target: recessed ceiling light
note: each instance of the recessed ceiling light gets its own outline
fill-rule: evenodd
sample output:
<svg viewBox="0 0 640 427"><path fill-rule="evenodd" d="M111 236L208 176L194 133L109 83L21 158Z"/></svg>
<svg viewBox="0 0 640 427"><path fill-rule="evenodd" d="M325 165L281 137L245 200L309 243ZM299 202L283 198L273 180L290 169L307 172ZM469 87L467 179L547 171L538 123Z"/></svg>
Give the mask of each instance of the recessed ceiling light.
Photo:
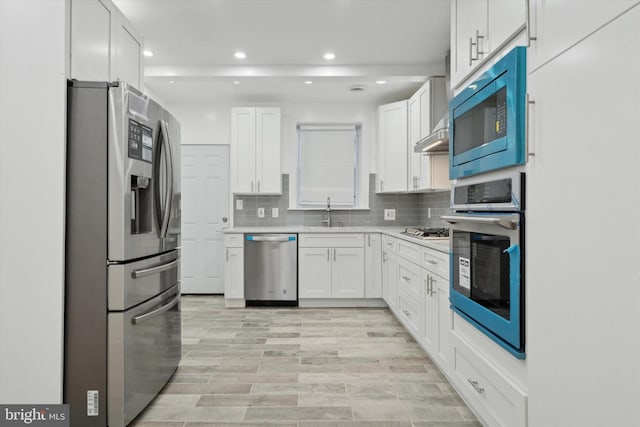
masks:
<svg viewBox="0 0 640 427"><path fill-rule="evenodd" d="M386 84L388 82L385 80L380 80L376 81L376 83L382 85L382 84Z"/></svg>
<svg viewBox="0 0 640 427"><path fill-rule="evenodd" d="M235 52L234 57L238 59L242 59L246 58L246 54L244 52L238 51L239 52Z"/></svg>
<svg viewBox="0 0 640 427"><path fill-rule="evenodd" d="M335 55L336 54L328 52L330 53L324 53L324 58L327 60L331 60L335 59Z"/></svg>
<svg viewBox="0 0 640 427"><path fill-rule="evenodd" d="M305 83L303 84L305 84L309 85L313 83L312 81L308 80L303 82Z"/></svg>
<svg viewBox="0 0 640 427"><path fill-rule="evenodd" d="M236 80L237 81L233 81L233 84L236 85L240 84L240 82Z"/></svg>
<svg viewBox="0 0 640 427"><path fill-rule="evenodd" d="M169 84L173 84L176 82L174 80L170 80L169 83Z"/></svg>
<svg viewBox="0 0 640 427"><path fill-rule="evenodd" d="M143 55L147 57L151 57L154 56L155 53L152 51L148 50L144 50L143 53Z"/></svg>

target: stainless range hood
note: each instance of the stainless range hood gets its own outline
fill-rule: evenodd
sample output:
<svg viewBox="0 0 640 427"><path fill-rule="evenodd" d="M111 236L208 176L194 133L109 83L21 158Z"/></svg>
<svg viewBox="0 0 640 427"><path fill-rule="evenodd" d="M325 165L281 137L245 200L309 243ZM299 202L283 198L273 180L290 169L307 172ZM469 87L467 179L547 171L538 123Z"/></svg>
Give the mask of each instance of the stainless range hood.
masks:
<svg viewBox="0 0 640 427"><path fill-rule="evenodd" d="M448 104L452 97L450 85L450 51L445 56L445 76L446 102L445 111L441 119L435 125L431 134L417 142L414 147L414 152L428 154L444 154L449 152L449 121Z"/></svg>
<svg viewBox="0 0 640 427"><path fill-rule="evenodd" d="M438 154L447 153L449 149L449 116L447 111L437 124L436 124L432 133L415 144L414 148L414 152L418 153L433 154Z"/></svg>

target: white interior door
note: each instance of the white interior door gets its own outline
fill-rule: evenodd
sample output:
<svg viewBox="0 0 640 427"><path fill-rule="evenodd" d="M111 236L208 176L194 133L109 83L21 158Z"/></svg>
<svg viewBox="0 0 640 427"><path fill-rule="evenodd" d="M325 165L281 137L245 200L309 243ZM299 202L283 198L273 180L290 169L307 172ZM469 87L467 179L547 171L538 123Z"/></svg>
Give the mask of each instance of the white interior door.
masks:
<svg viewBox="0 0 640 427"><path fill-rule="evenodd" d="M182 145L182 266L181 270L182 284L182 293L191 294L224 294L224 236L221 230L229 224L226 220L229 216L229 146L192 145Z"/></svg>

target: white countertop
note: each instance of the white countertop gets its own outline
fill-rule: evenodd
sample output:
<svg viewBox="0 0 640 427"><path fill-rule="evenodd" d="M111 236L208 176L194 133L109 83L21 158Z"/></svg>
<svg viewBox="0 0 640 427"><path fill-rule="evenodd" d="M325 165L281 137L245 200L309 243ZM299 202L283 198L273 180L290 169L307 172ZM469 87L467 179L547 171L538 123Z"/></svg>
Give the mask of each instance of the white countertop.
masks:
<svg viewBox="0 0 640 427"><path fill-rule="evenodd" d="M250 227L236 227L223 229L223 232L228 234L239 233L381 233L445 253L449 253L449 239L425 240L414 238L400 233L407 227L392 227L374 226L352 227L308 227L291 225L293 226Z"/></svg>

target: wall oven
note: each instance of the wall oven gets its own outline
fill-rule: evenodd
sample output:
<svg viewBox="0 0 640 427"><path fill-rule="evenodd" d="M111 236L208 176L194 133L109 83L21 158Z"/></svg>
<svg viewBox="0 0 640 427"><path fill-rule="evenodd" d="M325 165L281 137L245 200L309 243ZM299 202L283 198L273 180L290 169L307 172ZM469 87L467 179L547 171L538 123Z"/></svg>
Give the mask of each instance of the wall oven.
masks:
<svg viewBox="0 0 640 427"><path fill-rule="evenodd" d="M449 107L450 123L450 178L461 178L524 163L526 159L525 128L526 98L526 47L516 47L508 53L465 89L451 100Z"/></svg>
<svg viewBox="0 0 640 427"><path fill-rule="evenodd" d="M524 202L525 174L518 172L484 174L481 179L466 179L455 184L452 190L452 202L453 214L441 218L451 224L450 242L451 256L451 279L450 300L452 309L517 358L525 358L524 327Z"/></svg>

